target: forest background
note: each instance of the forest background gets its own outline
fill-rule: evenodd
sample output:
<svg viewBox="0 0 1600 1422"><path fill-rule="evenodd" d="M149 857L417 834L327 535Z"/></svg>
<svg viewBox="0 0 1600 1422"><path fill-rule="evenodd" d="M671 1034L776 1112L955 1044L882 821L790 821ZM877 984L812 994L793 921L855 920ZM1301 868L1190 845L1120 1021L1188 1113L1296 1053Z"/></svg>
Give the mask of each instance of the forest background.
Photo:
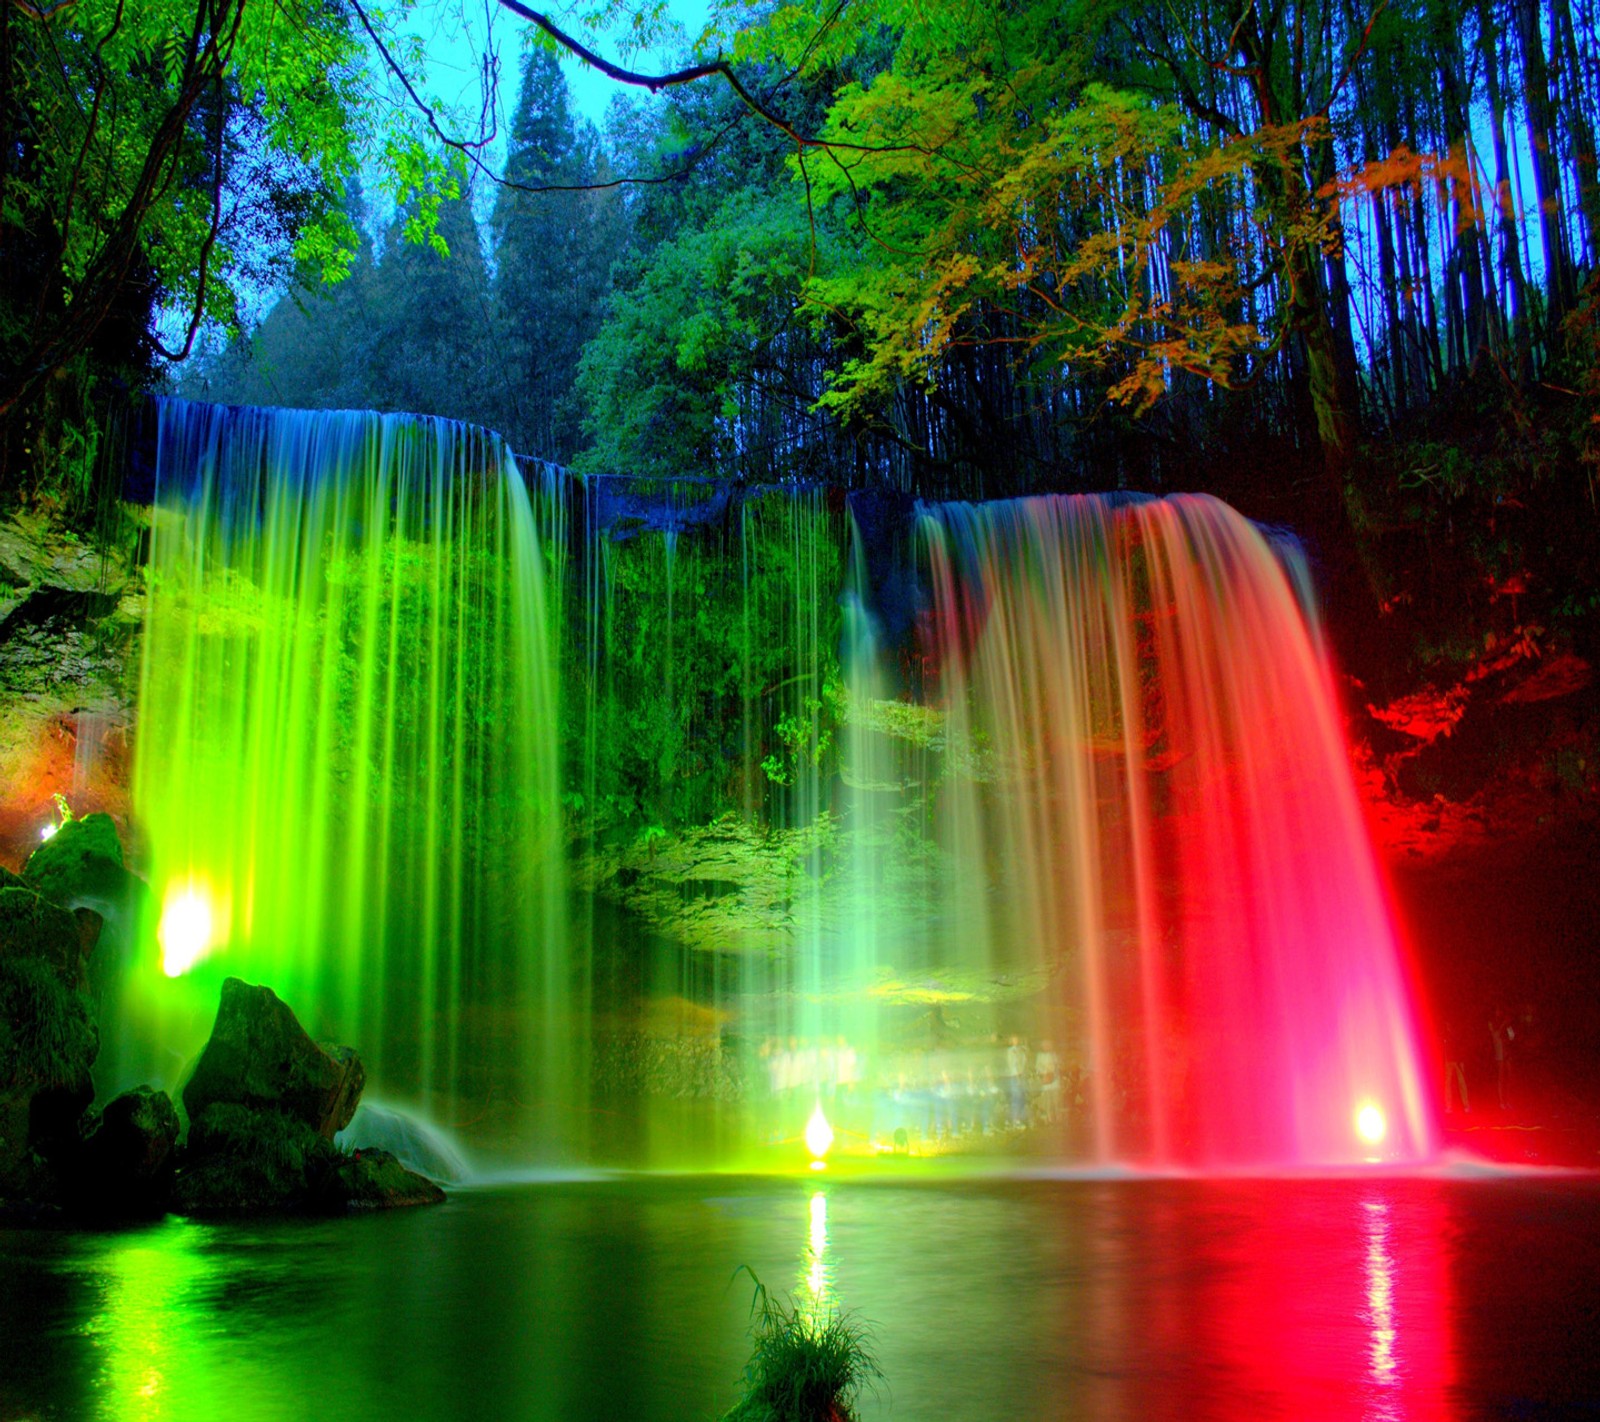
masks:
<svg viewBox="0 0 1600 1422"><path fill-rule="evenodd" d="M1600 0L840 0L720 5L665 69L650 59L670 35L668 7L619 0L545 14L518 0L437 0L461 18L483 6L510 27L504 54L482 50L481 92L450 104L435 96L421 4L325 0L0 0L0 513L44 514L88 533L120 490L142 393L163 390L228 402L419 411L491 425L520 453L589 475L708 476L740 486L812 485L942 499L1108 490L1207 491L1307 539L1325 603L1369 809L1422 941L1479 957L1493 994L1512 1000L1532 974L1551 1002L1600 1001L1592 865L1600 847L1600 568L1596 482L1600 453ZM579 49L617 85L603 127L575 114L557 56ZM629 736L640 784L679 764L648 736ZM54 676L61 639L46 628L28 654ZM780 752L784 719L763 682L761 723ZM519 79L504 133L494 95L514 65ZM636 827L653 834L670 818L639 793ZM20 641L21 605L0 618L0 652ZM1576 1015L1566 1038L1594 1052L1593 1015ZM641 658L637 687L663 682Z"/></svg>
<svg viewBox="0 0 1600 1422"><path fill-rule="evenodd" d="M1600 332L1594 275L1600 244L1600 20L1594 0L1270 0L1109 5L1096 0L989 0L927 6L891 0L716 6L675 72L629 72L628 59L671 33L666 5L543 14L515 0L485 7L517 25L513 55L484 50L478 104L435 100L418 6L247 0L6 0L0 17L0 496L87 516L117 475L113 414L149 388L232 402L412 410L492 425L521 453L581 471L886 488L927 497L995 497L1046 490L1203 489L1306 532L1334 570L1354 570L1414 664L1476 656L1503 600L1582 641L1596 610L1595 467L1600 457ZM577 49L617 82L604 130L574 114L557 55ZM494 124L503 64L520 71L507 133Z"/></svg>

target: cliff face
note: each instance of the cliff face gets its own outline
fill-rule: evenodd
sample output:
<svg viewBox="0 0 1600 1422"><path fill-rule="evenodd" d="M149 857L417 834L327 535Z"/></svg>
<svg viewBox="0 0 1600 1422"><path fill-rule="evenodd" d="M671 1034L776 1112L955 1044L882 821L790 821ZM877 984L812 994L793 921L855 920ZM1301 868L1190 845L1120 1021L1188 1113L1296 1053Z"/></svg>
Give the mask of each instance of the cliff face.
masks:
<svg viewBox="0 0 1600 1422"><path fill-rule="evenodd" d="M1600 624L1592 567L1600 527L1582 505L1566 510L1493 509L1378 535L1327 578L1330 637L1342 668L1353 754L1375 841L1387 868L1437 1053L1439 1102L1445 1104L1445 1062L1461 1062L1472 1113L1452 1094L1447 1124L1463 1144L1499 1157L1593 1162L1600 1146L1600 681L1596 671Z"/></svg>
<svg viewBox="0 0 1600 1422"><path fill-rule="evenodd" d="M45 829L59 818L54 795L65 795L75 816L105 810L126 827L126 765L131 708L137 675L136 639L142 608L132 554L133 524L128 538L100 548L39 513L24 513L0 522L0 864L19 869Z"/></svg>

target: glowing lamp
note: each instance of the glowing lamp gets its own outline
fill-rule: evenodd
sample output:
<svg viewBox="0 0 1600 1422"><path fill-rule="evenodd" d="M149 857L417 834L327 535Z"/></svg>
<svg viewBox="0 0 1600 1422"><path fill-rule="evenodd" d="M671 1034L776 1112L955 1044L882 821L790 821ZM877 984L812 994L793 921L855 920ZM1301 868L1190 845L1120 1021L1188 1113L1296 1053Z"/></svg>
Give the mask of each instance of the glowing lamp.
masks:
<svg viewBox="0 0 1600 1422"><path fill-rule="evenodd" d="M834 1141L834 1133L826 1118L819 1101L808 1121L803 1134L805 1144L812 1157L812 1169L820 1169L824 1167L826 1156Z"/></svg>
<svg viewBox="0 0 1600 1422"><path fill-rule="evenodd" d="M1360 1139L1369 1146L1376 1146L1381 1143L1386 1134L1386 1118L1381 1108L1371 1101L1360 1104L1355 1114L1355 1129Z"/></svg>
<svg viewBox="0 0 1600 1422"><path fill-rule="evenodd" d="M205 954L213 939L213 917L211 905L205 894L193 885L174 886L168 888L157 935L162 953L162 969L166 976L176 978L189 971Z"/></svg>

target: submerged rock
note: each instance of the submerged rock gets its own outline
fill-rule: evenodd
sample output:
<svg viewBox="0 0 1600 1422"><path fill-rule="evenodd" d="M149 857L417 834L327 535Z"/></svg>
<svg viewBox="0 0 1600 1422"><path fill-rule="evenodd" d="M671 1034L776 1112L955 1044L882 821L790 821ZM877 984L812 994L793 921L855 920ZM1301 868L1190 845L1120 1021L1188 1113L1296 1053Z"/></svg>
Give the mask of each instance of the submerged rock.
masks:
<svg viewBox="0 0 1600 1422"><path fill-rule="evenodd" d="M86 1139L74 1162L69 1194L80 1211L97 1216L122 1217L161 1215L167 1208L174 1180L175 1152L180 1127L176 1108L166 1092L142 1085L120 1095L108 1105Z"/></svg>
<svg viewBox="0 0 1600 1422"><path fill-rule="evenodd" d="M223 984L217 1018L210 1038L181 1096L191 1122L198 1123L211 1107L222 1103L282 1112L327 1140L349 1123L356 1110L365 1081L361 1060L352 1047L320 1047L305 1031L290 1008L269 989L229 977Z"/></svg>

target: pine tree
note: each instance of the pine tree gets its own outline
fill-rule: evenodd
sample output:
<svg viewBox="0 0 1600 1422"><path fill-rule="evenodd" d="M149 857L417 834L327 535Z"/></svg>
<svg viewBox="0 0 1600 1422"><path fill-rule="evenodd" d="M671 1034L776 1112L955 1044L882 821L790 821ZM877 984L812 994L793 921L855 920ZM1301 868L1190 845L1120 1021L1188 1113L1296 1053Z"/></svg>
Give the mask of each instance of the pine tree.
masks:
<svg viewBox="0 0 1600 1422"><path fill-rule="evenodd" d="M565 80L555 57L543 49L529 51L511 131L505 175L512 186L501 188L492 217L495 272L493 296L499 360L504 375L495 392L501 403L498 423L521 452L568 463L580 446L580 413L573 393L582 347L598 327L612 262L622 238L621 206L614 190L594 186L587 191L565 190L608 181L598 136L591 123L574 123Z"/></svg>

